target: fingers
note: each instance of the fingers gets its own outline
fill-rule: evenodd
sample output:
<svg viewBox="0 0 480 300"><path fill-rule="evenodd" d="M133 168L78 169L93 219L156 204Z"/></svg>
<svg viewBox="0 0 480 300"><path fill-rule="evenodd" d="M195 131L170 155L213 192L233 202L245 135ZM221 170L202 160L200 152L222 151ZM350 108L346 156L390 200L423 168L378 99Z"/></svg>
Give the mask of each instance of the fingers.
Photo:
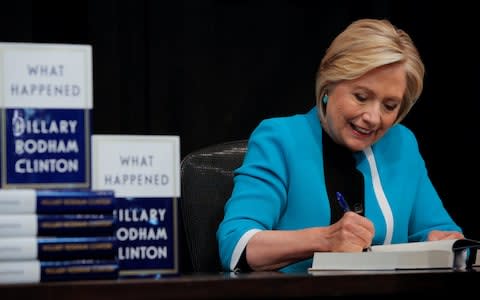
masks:
<svg viewBox="0 0 480 300"><path fill-rule="evenodd" d="M462 233L454 231L448 231L432 230L429 234L427 238L427 240L432 241L439 240L458 239L464 238L464 236Z"/></svg>
<svg viewBox="0 0 480 300"><path fill-rule="evenodd" d="M330 234L331 251L342 252L359 252L371 245L374 234L374 227L371 221L364 217L352 212L347 212L339 221L331 226L332 230Z"/></svg>

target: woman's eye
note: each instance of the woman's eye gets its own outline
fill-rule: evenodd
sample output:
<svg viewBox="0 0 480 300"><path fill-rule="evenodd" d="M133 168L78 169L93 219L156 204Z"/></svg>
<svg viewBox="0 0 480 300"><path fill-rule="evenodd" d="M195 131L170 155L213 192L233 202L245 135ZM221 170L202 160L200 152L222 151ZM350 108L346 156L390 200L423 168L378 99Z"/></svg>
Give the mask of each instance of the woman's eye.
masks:
<svg viewBox="0 0 480 300"><path fill-rule="evenodd" d="M355 97L358 101L363 102L367 100L367 96L360 94L354 94Z"/></svg>
<svg viewBox="0 0 480 300"><path fill-rule="evenodd" d="M389 111L393 111L397 108L397 104L385 104L385 108Z"/></svg>

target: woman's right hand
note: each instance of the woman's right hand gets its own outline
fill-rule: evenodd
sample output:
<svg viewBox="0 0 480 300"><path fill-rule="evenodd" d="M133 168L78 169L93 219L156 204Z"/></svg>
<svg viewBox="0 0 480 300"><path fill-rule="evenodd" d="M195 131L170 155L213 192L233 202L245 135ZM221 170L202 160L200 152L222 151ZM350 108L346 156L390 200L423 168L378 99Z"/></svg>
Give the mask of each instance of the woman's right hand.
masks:
<svg viewBox="0 0 480 300"><path fill-rule="evenodd" d="M375 232L373 223L368 219L354 212L346 212L340 220L328 227L326 236L329 246L329 251L334 252L360 252L371 245Z"/></svg>
<svg viewBox="0 0 480 300"><path fill-rule="evenodd" d="M311 258L314 252L327 252L331 251L340 252L359 252L371 245L374 234L374 227L372 222L366 218L354 212L347 212L343 216L337 223L324 227L313 227L296 230L265 230L259 231L252 236L247 245L246 252L247 262L252 269L258 271L277 270L287 265L302 259Z"/></svg>

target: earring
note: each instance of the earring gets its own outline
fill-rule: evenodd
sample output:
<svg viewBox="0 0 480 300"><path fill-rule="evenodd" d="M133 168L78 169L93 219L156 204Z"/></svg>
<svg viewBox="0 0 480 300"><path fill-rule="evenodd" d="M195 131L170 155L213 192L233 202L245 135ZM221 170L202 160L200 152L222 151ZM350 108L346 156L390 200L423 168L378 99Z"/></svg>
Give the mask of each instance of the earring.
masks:
<svg viewBox="0 0 480 300"><path fill-rule="evenodd" d="M325 94L322 99L323 104L325 104L326 105L328 101L328 96L329 95Z"/></svg>

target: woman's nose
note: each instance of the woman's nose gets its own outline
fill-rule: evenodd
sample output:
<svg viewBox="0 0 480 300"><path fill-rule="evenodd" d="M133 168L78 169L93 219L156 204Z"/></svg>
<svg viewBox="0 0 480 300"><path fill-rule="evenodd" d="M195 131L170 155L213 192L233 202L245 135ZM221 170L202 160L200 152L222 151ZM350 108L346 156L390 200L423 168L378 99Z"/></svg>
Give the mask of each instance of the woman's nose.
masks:
<svg viewBox="0 0 480 300"><path fill-rule="evenodd" d="M379 106L377 105L372 105L374 104L367 106L365 110L362 115L362 119L370 124L374 124L375 125L380 123L381 121L381 111Z"/></svg>

